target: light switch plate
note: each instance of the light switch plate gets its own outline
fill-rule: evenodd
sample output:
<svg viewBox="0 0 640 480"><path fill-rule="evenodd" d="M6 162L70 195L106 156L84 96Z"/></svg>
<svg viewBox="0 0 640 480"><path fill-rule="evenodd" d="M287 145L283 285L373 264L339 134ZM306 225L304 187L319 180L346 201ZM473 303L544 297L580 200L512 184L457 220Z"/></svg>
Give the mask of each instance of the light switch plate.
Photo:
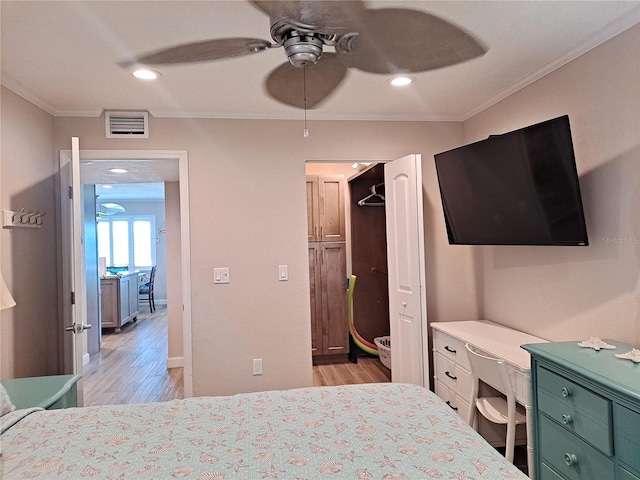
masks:
<svg viewBox="0 0 640 480"><path fill-rule="evenodd" d="M214 284L226 284L230 283L230 276L229 267L218 267L214 269Z"/></svg>
<svg viewBox="0 0 640 480"><path fill-rule="evenodd" d="M288 266L286 265L279 265L278 268L278 277L279 281L287 281L288 279Z"/></svg>

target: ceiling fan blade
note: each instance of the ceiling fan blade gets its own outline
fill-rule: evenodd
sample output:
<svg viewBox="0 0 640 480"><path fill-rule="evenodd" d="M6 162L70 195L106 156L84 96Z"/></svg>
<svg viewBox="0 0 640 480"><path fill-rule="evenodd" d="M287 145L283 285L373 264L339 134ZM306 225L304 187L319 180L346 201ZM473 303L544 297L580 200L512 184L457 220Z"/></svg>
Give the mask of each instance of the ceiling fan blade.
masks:
<svg viewBox="0 0 640 480"><path fill-rule="evenodd" d="M469 33L449 22L428 13L409 9L390 8L386 9L368 10L365 15L359 17L356 29L358 35L352 39L350 52L339 52L340 60L347 66L368 72L389 74L422 72L460 63L485 54L488 48Z"/></svg>
<svg viewBox="0 0 640 480"><path fill-rule="evenodd" d="M197 42L187 43L152 52L130 59L119 62L119 65L126 68L138 65L164 65L192 63L209 61L256 53L269 49L273 45L269 41L256 38L223 38Z"/></svg>
<svg viewBox="0 0 640 480"><path fill-rule="evenodd" d="M320 59L315 65L304 68L295 67L288 62L282 64L271 72L265 82L265 87L270 96L281 103L298 108L312 109L318 106L331 95L344 79L347 73L347 68L338 60L336 55L332 53L324 53ZM306 86L306 103L305 100L305 84Z"/></svg>
<svg viewBox="0 0 640 480"><path fill-rule="evenodd" d="M250 0L251 4L269 16L272 25L277 22L288 19L300 24L308 26L321 33L330 34L343 34L352 30L352 26L358 18L366 12L366 4L360 0Z"/></svg>

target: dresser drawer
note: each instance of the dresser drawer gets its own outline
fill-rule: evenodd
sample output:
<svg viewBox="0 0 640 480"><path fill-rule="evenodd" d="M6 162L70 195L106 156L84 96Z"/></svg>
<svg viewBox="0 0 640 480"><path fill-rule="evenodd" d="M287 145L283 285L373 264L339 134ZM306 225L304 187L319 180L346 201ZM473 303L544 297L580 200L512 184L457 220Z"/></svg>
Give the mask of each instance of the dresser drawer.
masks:
<svg viewBox="0 0 640 480"><path fill-rule="evenodd" d="M465 422L467 421L469 412L469 404L467 399L460 397L455 389L438 380L435 383L435 393L452 408L455 412L459 414Z"/></svg>
<svg viewBox="0 0 640 480"><path fill-rule="evenodd" d="M640 477L637 476L633 474L621 467L619 467L617 471L616 478L616 480L640 480Z"/></svg>
<svg viewBox="0 0 640 480"><path fill-rule="evenodd" d="M537 371L538 379L538 389L561 403L574 408L582 414L589 416L599 423L606 425L607 432L611 430L611 401L608 399L562 376L550 371L543 367L538 367Z"/></svg>
<svg viewBox="0 0 640 480"><path fill-rule="evenodd" d="M436 330L434 334L434 347L436 351L441 353L441 354L446 357L469 369L469 363L464 342L446 334Z"/></svg>
<svg viewBox="0 0 640 480"><path fill-rule="evenodd" d="M615 410L615 447L616 455L620 461L624 463L640 474L640 413L636 412L618 404Z"/></svg>
<svg viewBox="0 0 640 480"><path fill-rule="evenodd" d="M541 390L538 395L538 406L539 410L547 415L556 422L563 428L573 432L606 454L613 455L613 446L612 435L609 423L604 419L596 419L588 415L583 414L579 409L568 403L559 401L556 397L549 395L546 391Z"/></svg>
<svg viewBox="0 0 640 480"><path fill-rule="evenodd" d="M540 444L540 454L542 461L558 472L568 480L582 480L587 479L602 480L614 478L615 466L612 460L573 434L564 429L542 414L539 419L540 438L544 439Z"/></svg>
<svg viewBox="0 0 640 480"><path fill-rule="evenodd" d="M536 478L539 480L565 480L555 472L549 467L542 462L540 470L537 474Z"/></svg>
<svg viewBox="0 0 640 480"><path fill-rule="evenodd" d="M471 393L471 374L451 358L443 356L440 352L436 352L434 356L435 363L434 370L436 379L456 390L458 394L464 398L469 398Z"/></svg>

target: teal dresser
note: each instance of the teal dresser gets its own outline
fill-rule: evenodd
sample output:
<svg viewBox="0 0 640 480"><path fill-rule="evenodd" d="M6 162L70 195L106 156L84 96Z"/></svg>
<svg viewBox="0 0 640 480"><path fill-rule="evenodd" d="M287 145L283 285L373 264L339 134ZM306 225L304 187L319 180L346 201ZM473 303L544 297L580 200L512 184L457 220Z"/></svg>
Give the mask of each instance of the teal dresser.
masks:
<svg viewBox="0 0 640 480"><path fill-rule="evenodd" d="M77 407L77 383L81 377L80 375L55 375L51 376L21 378L1 381L11 400L17 409L21 409L33 407L38 407L46 409L57 409L73 407Z"/></svg>
<svg viewBox="0 0 640 480"><path fill-rule="evenodd" d="M617 346L614 350L607 349L595 350L578 346L578 341L522 345L531 355L534 439L534 471L536 480L640 480L640 363L616 358L614 354L623 354L632 350L632 346L606 339L609 344Z"/></svg>

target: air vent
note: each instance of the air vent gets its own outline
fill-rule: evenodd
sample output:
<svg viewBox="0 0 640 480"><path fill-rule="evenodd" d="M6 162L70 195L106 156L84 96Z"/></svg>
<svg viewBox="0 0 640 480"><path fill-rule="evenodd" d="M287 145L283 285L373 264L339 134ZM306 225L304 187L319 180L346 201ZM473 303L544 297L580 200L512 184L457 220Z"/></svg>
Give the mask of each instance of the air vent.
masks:
<svg viewBox="0 0 640 480"><path fill-rule="evenodd" d="M149 138L148 119L148 112L105 111L106 133L106 138Z"/></svg>

